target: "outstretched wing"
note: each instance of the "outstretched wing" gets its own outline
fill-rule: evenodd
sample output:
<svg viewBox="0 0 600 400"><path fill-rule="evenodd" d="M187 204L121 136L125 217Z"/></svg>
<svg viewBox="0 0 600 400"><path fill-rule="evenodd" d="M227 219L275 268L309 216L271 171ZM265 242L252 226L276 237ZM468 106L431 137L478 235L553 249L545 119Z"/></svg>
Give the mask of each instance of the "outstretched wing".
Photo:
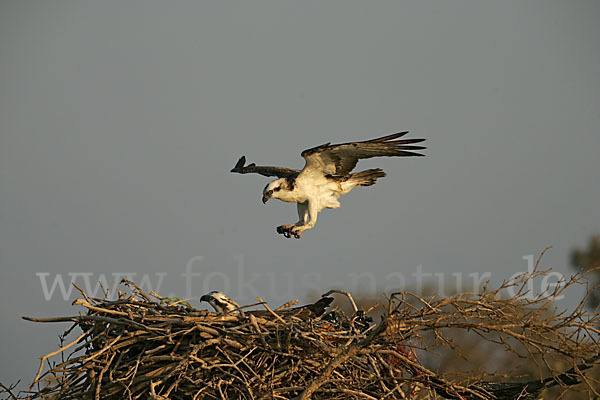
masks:
<svg viewBox="0 0 600 400"><path fill-rule="evenodd" d="M235 166L230 172L244 174L252 173L256 173L260 174L264 176L276 176L280 178L285 178L299 175L299 170L286 168L269 166L258 166L253 163L249 164L246 166L244 165L246 161L245 156L242 156L238 161Z"/></svg>
<svg viewBox="0 0 600 400"><path fill-rule="evenodd" d="M426 139L407 139L395 140L409 133L406 131L366 141L358 142L354 142L332 145L328 143L306 150L301 153L306 162L303 171L317 171L325 175L329 174L344 176L349 174L354 168L360 159L384 156L422 156L424 155L413 151L416 150L421 150L426 148L421 146L414 146L411 144L422 142Z"/></svg>

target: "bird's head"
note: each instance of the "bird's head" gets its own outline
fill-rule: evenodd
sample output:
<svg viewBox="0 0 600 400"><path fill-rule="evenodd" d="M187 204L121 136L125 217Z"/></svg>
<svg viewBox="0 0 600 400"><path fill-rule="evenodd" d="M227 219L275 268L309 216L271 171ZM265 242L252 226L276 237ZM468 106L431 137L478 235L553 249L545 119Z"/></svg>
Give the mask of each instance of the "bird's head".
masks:
<svg viewBox="0 0 600 400"><path fill-rule="evenodd" d="M225 314L230 312L236 309L234 302L230 299L223 293L219 291L212 291L200 297L200 301L206 301L214 308L216 313L221 314Z"/></svg>
<svg viewBox="0 0 600 400"><path fill-rule="evenodd" d="M280 198L280 194L283 192L286 192L290 190L289 183L286 178L281 178L271 182L264 187L263 193L262 202L265 203L272 198Z"/></svg>

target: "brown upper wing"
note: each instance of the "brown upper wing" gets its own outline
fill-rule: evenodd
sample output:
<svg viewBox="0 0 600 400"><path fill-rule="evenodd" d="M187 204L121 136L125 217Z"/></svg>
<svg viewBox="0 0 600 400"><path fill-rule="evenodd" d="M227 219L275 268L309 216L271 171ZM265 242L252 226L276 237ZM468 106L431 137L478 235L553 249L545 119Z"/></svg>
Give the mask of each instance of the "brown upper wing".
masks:
<svg viewBox="0 0 600 400"><path fill-rule="evenodd" d="M238 161L235 166L231 171L231 172L243 174L256 173L265 176L276 176L280 178L285 178L299 175L300 170L286 168L269 166L258 166L253 163L244 166L246 160L244 155Z"/></svg>
<svg viewBox="0 0 600 400"><path fill-rule="evenodd" d="M306 150L301 153L302 157L307 161L303 171L308 170L317 170L324 174L340 175L342 176L347 175L354 169L359 159L386 156L424 156L424 155L413 151L425 149L425 147L411 145L415 143L423 142L425 139L397 139L407 134L409 131L406 131L370 140L358 142L352 142L332 145L328 143Z"/></svg>

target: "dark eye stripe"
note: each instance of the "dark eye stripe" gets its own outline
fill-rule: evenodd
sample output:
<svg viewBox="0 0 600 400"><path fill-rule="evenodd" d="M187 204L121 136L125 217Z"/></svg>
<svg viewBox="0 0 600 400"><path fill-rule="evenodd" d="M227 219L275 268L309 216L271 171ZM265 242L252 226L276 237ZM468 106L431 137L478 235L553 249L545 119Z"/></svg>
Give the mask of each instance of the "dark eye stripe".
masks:
<svg viewBox="0 0 600 400"><path fill-rule="evenodd" d="M282 188L279 187L277 187L273 189L275 190L273 191L278 191Z"/></svg>

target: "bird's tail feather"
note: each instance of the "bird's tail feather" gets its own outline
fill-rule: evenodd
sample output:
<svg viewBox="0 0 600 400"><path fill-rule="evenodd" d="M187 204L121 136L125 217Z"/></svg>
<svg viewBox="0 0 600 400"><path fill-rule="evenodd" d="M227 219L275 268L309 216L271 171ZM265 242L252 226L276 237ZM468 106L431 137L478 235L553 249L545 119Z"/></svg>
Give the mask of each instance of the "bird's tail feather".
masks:
<svg viewBox="0 0 600 400"><path fill-rule="evenodd" d="M307 305L306 307L312 311L316 316L319 316L323 314L326 310L329 305L333 302L334 298L332 297L323 297L313 304Z"/></svg>
<svg viewBox="0 0 600 400"><path fill-rule="evenodd" d="M364 186L370 186L376 183L376 180L379 178L385 177L386 173L381 169L377 168L375 169L371 169L362 171L357 173L351 174L348 180L350 182L356 183L357 185Z"/></svg>

